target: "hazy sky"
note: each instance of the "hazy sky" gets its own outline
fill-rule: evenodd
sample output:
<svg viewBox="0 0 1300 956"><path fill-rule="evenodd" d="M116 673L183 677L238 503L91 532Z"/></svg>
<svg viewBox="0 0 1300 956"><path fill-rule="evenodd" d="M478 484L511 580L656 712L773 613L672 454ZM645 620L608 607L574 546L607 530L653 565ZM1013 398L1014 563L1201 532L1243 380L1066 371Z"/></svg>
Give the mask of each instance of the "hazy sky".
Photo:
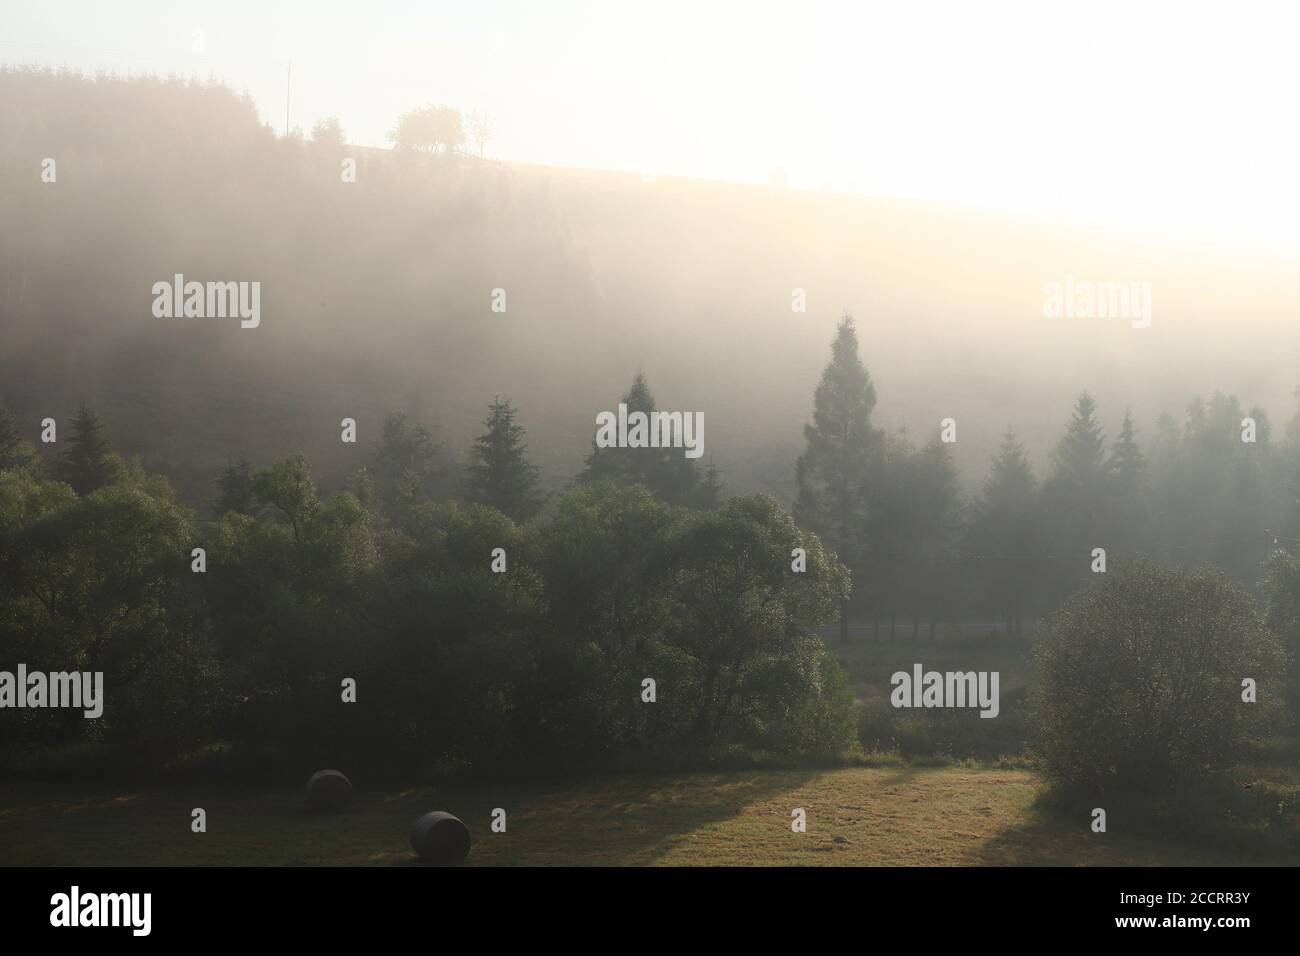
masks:
<svg viewBox="0 0 1300 956"><path fill-rule="evenodd" d="M284 129L286 65L293 61L292 124L308 130L320 116L337 115L352 142L383 146L398 113L430 101L486 111L496 122L488 153L511 160L756 182L767 181L779 167L795 185L957 201L1024 212L1097 218L1158 232L1205 233L1234 244L1258 240L1300 256L1300 130L1295 103L1300 63L1293 49L1300 16L1298 4L1084 3L831 3L617 2L482 2L440 3L104 2L7 3L0 32L0 58L11 63L214 75L254 97L265 120ZM203 31L204 53L193 51L195 31Z"/></svg>

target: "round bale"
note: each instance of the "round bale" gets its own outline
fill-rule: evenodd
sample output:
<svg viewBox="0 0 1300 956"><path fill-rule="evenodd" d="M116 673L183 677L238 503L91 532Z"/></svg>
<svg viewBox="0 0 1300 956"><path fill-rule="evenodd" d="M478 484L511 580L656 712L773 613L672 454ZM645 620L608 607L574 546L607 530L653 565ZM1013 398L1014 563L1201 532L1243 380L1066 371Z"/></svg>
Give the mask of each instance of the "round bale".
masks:
<svg viewBox="0 0 1300 956"><path fill-rule="evenodd" d="M307 784L306 793L308 808L315 812L335 812L345 810L352 804L352 784L346 776L337 770L327 769L313 774Z"/></svg>
<svg viewBox="0 0 1300 956"><path fill-rule="evenodd" d="M459 863L467 857L470 849L471 837L469 830L461 820L446 812L434 811L425 814L416 820L410 835L410 845L420 858L428 862L443 864Z"/></svg>

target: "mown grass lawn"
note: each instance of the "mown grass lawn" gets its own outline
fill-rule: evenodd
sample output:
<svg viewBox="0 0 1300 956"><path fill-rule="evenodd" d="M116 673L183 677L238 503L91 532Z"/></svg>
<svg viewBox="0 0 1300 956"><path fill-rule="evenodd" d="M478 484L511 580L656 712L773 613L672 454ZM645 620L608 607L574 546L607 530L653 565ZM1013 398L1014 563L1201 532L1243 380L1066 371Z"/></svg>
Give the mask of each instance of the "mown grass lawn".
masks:
<svg viewBox="0 0 1300 956"><path fill-rule="evenodd" d="M343 815L308 815L298 792L189 787L136 789L104 785L30 784L0 786L0 865L412 865L407 837L414 818L432 808L460 815L474 834L471 865L1167 865L1278 863L1282 860L1238 855L1125 832L1123 819L1111 819L1108 834L1091 834L1087 819L1067 821L1042 815L1033 805L1039 782L1028 770L901 767L631 775L556 784L518 783L401 790L359 787L354 808ZM490 815L494 807L507 809L507 833L490 833ZM191 809L207 810L208 833L191 833ZM791 832L791 811L798 806L807 811L807 833Z"/></svg>

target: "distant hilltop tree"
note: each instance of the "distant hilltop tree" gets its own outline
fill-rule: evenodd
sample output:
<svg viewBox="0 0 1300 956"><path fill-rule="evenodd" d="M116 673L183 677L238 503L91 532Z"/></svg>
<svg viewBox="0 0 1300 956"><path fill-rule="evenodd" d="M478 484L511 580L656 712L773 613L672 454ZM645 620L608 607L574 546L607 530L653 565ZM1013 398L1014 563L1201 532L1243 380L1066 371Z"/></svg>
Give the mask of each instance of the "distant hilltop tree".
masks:
<svg viewBox="0 0 1300 956"><path fill-rule="evenodd" d="M411 150L430 154L446 151L461 146L465 141L464 125L461 113L452 107L430 105L401 114L396 128L390 131L389 136L398 150Z"/></svg>
<svg viewBox="0 0 1300 956"><path fill-rule="evenodd" d="M471 137L480 158L484 158L487 144L495 129L494 122L489 115L481 111L476 110L469 113L469 125Z"/></svg>
<svg viewBox="0 0 1300 956"><path fill-rule="evenodd" d="M311 142L315 147L336 151L341 150L346 144L344 132L338 119L331 116L318 121L313 128L311 135Z"/></svg>

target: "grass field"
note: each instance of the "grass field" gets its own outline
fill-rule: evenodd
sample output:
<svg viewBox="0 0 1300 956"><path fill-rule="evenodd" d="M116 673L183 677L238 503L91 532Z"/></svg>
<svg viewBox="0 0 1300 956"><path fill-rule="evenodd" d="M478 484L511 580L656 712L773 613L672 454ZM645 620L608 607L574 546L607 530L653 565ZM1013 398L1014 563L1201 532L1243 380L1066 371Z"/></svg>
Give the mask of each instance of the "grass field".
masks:
<svg viewBox="0 0 1300 956"><path fill-rule="evenodd" d="M1111 819L1108 834L1091 834L1087 821L1047 817L1033 806L1038 780L1027 770L896 767L817 771L749 771L668 775L631 775L590 782L461 786L432 790L359 790L354 808L344 815L315 816L304 812L300 793L201 788L122 789L101 785L25 785L0 788L0 865L409 865L415 862L406 840L413 820L428 809L447 809L463 818L474 834L470 865L1147 865L1285 863L1281 859L1238 855L1125 833L1122 820ZM488 831L494 807L507 809L507 833ZM191 809L207 810L208 833L191 833ZM791 832L791 811L798 806L807 811L807 833Z"/></svg>

